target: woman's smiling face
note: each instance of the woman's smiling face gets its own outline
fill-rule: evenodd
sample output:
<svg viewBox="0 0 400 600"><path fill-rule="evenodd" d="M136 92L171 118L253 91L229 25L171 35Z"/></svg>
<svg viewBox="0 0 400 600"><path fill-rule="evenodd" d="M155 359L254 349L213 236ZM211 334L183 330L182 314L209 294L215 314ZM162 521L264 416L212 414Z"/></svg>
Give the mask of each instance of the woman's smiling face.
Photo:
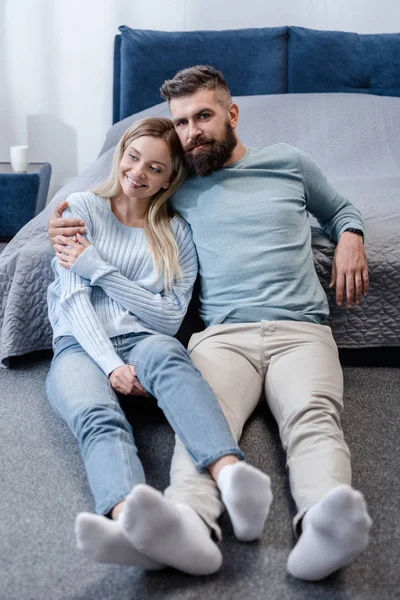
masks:
<svg viewBox="0 0 400 600"><path fill-rule="evenodd" d="M141 136L129 142L123 154L119 167L119 177L122 190L125 196L129 198L150 198L162 188L167 189L173 172L172 161L167 143L162 139L149 136Z"/></svg>

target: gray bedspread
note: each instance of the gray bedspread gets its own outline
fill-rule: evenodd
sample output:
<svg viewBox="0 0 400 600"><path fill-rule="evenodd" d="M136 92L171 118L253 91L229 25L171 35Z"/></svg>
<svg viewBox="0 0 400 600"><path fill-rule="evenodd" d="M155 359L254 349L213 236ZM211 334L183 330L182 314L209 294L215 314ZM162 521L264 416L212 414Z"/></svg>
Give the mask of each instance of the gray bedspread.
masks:
<svg viewBox="0 0 400 600"><path fill-rule="evenodd" d="M317 227L313 231L313 244L316 269L330 300L332 329L339 347L354 348L400 345L400 99L360 94L288 94L236 98L240 108L240 135L245 144L256 147L285 142L298 146L316 160L333 184L361 210L366 224L366 247L370 270L370 293L361 305L350 310L335 306L333 292L328 290L334 245ZM20 231L0 255L0 365L7 366L9 357L51 347L51 329L47 318L46 289L52 278L50 263L52 252L46 234L47 221L53 206L73 192L88 189L105 178L110 166L114 146L125 129L136 118L153 115L168 116L167 105L163 103L115 124L109 131L99 157L87 170L61 189L46 208Z"/></svg>

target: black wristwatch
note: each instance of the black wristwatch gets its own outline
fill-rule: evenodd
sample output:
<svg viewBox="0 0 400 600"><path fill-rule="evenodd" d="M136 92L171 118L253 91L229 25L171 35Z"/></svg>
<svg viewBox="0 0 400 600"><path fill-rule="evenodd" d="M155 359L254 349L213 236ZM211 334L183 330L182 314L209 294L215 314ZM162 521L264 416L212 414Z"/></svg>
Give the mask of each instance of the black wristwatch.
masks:
<svg viewBox="0 0 400 600"><path fill-rule="evenodd" d="M354 228L348 228L344 231L354 233L362 237L364 242L364 235L362 231L362 230Z"/></svg>

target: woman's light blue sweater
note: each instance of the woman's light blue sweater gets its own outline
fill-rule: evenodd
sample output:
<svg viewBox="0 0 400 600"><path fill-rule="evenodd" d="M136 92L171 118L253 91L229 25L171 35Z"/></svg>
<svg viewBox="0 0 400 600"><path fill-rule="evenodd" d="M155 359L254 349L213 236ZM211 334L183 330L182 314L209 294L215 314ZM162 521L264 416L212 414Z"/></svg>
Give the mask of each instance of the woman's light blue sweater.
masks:
<svg viewBox="0 0 400 600"><path fill-rule="evenodd" d="M77 217L85 221L87 232L86 237L92 245L79 256L70 270L59 265L56 257L52 262L56 280L48 287L48 310L54 338L72 334L81 345L107 375L124 364L115 351L110 338L132 332L150 331L173 335L177 332L186 312L197 273L197 257L192 239L190 226L182 219L173 217L171 224L179 250L182 279L175 281L171 291L164 291L164 275L156 275L144 230L123 225L110 210L106 200L90 192L72 194L68 198L68 208L64 213L64 217Z"/></svg>

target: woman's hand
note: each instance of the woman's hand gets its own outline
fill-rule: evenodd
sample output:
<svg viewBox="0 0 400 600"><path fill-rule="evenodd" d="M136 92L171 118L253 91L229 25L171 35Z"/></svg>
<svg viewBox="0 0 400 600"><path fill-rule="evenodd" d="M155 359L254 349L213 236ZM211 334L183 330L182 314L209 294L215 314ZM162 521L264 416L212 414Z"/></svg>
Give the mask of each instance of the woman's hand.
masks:
<svg viewBox="0 0 400 600"><path fill-rule="evenodd" d="M145 396L149 396L149 395L139 382L136 375L136 368L132 365L127 364L117 368L110 374L109 379L111 386L117 392L126 395Z"/></svg>
<svg viewBox="0 0 400 600"><path fill-rule="evenodd" d="M91 245L82 235L77 233L77 243L71 238L59 235L55 237L55 243L53 247L60 265L68 269L70 269L78 257Z"/></svg>

